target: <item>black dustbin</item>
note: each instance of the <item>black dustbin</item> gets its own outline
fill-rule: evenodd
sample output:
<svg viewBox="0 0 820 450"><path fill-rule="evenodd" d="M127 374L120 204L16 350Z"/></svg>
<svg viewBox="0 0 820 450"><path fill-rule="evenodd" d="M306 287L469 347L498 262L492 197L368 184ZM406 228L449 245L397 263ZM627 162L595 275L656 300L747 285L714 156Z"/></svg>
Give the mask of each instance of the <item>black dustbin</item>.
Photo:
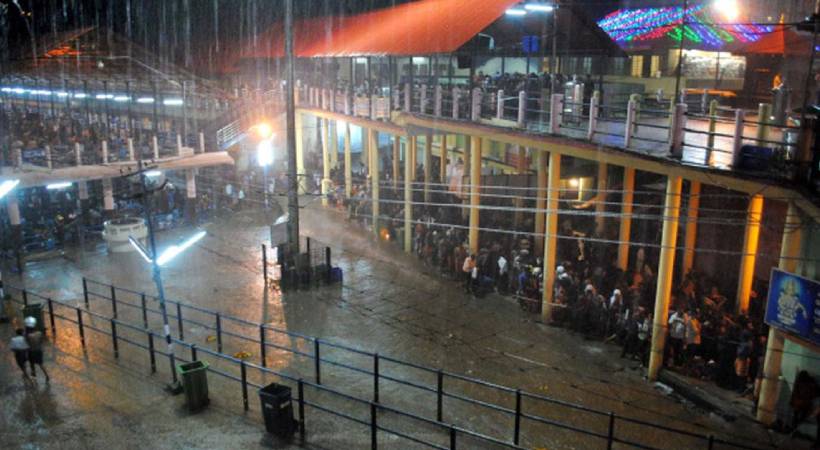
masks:
<svg viewBox="0 0 820 450"><path fill-rule="evenodd" d="M280 437L285 438L291 437L294 433L297 427L297 423L294 417L291 391L290 387L276 383L272 383L259 390L259 394L265 423L266 431Z"/></svg>
<svg viewBox="0 0 820 450"><path fill-rule="evenodd" d="M24 306L23 309L23 318L32 317L36 319L36 324L35 329L36 329L44 333L45 331L45 326L43 318L43 304L39 303L31 303Z"/></svg>
<svg viewBox="0 0 820 450"><path fill-rule="evenodd" d="M207 372L208 364L202 361L194 361L194 362L178 365L177 369L182 379L183 388L186 400L189 410L193 412L198 411L206 407L209 403L209 398L207 378Z"/></svg>

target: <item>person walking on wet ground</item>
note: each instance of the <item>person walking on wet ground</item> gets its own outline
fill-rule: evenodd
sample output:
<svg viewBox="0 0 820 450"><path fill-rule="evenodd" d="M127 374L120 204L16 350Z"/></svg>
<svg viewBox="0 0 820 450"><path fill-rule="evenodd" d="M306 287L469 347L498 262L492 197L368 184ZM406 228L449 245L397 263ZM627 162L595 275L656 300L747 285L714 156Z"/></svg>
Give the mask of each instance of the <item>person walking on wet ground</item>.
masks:
<svg viewBox="0 0 820 450"><path fill-rule="evenodd" d="M26 365L28 358L29 346L24 335L24 330L19 328L16 331L16 335L10 340L10 348L14 355L16 363L23 373L23 377L25 380L29 380L26 370Z"/></svg>
<svg viewBox="0 0 820 450"><path fill-rule="evenodd" d="M50 378L43 365L43 346L44 336L42 332L36 329L37 323L36 319L32 317L28 317L23 321L26 327L25 334L25 339L29 347L28 354L28 359L30 366L32 377L37 377L36 366L39 366L45 377L47 382L48 382Z"/></svg>

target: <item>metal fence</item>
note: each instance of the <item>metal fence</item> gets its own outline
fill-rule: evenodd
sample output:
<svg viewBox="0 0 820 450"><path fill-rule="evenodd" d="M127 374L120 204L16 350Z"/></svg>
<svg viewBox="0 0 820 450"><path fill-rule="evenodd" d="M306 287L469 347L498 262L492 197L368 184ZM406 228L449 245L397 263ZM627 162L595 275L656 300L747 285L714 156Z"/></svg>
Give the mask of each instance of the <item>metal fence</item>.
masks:
<svg viewBox="0 0 820 450"><path fill-rule="evenodd" d="M174 341L190 351L192 361L201 352L225 362L242 373L250 369L270 373L317 392L324 392L364 408L374 408L375 416L362 418L320 403L312 404L299 395L299 400L308 406L335 414L432 448L451 448L448 441L423 441L399 429L382 428L378 421L378 415L388 413L420 425L429 426L460 443L468 438L503 448L520 448L521 442L537 442L546 438L580 440L588 448L604 446L609 449L614 444L641 449L722 448L757 449L751 446L567 402L547 396L493 383L367 351L330 341L226 315L205 308L168 300L169 317L173 322ZM117 336L117 326L137 334L129 338L151 352L152 369L156 367L155 354L169 356L153 348L152 340L160 334L150 329L159 329L159 311L155 297L139 292L85 279L83 283L83 308L36 295L47 304L52 328L55 315L54 306L71 309L70 319L82 329L83 314L110 322L110 329L105 331L115 341L124 337L122 332ZM299 368L295 373L267 369L270 355L277 352L295 358L290 366ZM209 345L201 346L184 339L189 327L215 334L209 337ZM230 355L228 348L259 351L259 362L255 364ZM212 372L243 383L243 400L247 402L246 388L249 383L245 378L213 367ZM25 304L35 294L9 286ZM137 323L128 323L122 319L124 311L136 312ZM398 389L412 395L395 398ZM304 380L303 371L311 372L310 382ZM369 385L368 392L362 392L362 381ZM399 428L409 425L401 421Z"/></svg>

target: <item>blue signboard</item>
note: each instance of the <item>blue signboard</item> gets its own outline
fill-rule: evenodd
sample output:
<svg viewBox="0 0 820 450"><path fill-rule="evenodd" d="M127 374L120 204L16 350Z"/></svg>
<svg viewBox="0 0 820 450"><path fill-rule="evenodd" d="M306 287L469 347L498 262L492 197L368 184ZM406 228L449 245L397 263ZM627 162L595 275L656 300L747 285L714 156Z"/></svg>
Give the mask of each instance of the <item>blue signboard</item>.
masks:
<svg viewBox="0 0 820 450"><path fill-rule="evenodd" d="M773 269L771 277L765 319L766 323L773 327L777 328L801 338L820 345L820 283L782 271L778 269Z"/></svg>
<svg viewBox="0 0 820 450"><path fill-rule="evenodd" d="M536 53L539 51L540 43L540 36L525 35L522 39L522 48L524 53Z"/></svg>

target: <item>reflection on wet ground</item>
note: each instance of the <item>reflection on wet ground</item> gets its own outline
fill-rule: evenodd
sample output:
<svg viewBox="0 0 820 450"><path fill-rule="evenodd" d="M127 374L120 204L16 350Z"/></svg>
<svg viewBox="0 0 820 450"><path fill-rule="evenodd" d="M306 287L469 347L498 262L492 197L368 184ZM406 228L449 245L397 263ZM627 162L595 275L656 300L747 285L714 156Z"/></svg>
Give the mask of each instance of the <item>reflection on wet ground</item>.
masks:
<svg viewBox="0 0 820 450"><path fill-rule="evenodd" d="M494 296L477 299L463 295L458 285L420 268L416 260L390 244L375 244L368 233L346 222L340 213L311 205L303 211L302 232L331 245L335 263L344 269L344 286L330 286L287 294L265 288L261 274L260 245L269 232L255 212L240 212L205 225L209 235L189 252L170 263L163 271L167 297L236 317L417 363L589 406L602 410L755 445L767 445L768 433L743 419L728 424L657 390L642 379L643 371L617 356L617 349L596 341L587 341L562 329L547 327L506 299ZM29 268L25 281L26 288L54 298L82 302L82 276L151 294L155 292L148 269L136 254L100 254L40 263ZM444 401L445 420L507 440L513 424L510 416L471 406L449 397ZM268 350L267 366L306 380L313 377L312 361L292 353L293 348L311 354L311 342L269 331L268 341L283 348ZM435 414L435 395L385 380L381 388L381 402L427 416ZM587 448L601 444L573 434L525 422L522 444L534 447L561 448ZM370 377L324 363L323 384L367 398L373 390ZM531 412L605 433L607 418L528 401L524 406ZM695 440L669 439L667 434L622 424L624 435L660 448L702 448ZM513 396L448 378L447 390L513 408ZM189 316L185 317L203 324L185 327L185 341L215 349L211 315ZM237 385L211 376L217 386L211 390L217 404L241 413L241 399ZM386 375L435 387L435 375L384 361L381 370ZM368 358L324 345L322 358L370 370L372 363ZM346 436L345 425L324 417L328 424L328 442L346 442L356 449L366 436ZM103 400L93 392L68 387L66 401L83 408L93 408ZM259 346L233 338L224 338L224 353L248 352L251 361L258 362ZM89 366L67 356L51 363L80 374ZM223 321L226 331L258 338L257 331ZM83 352L60 335L58 339L61 350L73 356ZM138 312L120 310L121 318L141 323ZM249 374L256 384L273 381L269 376ZM109 306L101 299L92 299L92 309L101 310ZM235 372L230 363L213 362L215 368ZM150 327L159 330L159 317L150 318ZM144 353L134 363L146 367ZM156 381L145 388L160 391ZM138 425L143 418L126 416ZM160 378L167 365L159 362ZM411 432L425 434L421 426ZM411 448L397 443L395 448ZM162 243L172 236L161 236Z"/></svg>

